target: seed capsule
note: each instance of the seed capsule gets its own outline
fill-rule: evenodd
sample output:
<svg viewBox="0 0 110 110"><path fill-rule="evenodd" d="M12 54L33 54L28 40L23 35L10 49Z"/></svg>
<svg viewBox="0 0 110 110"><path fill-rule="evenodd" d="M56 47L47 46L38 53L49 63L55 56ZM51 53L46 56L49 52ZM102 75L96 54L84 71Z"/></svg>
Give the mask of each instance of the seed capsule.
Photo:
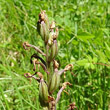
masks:
<svg viewBox="0 0 110 110"><path fill-rule="evenodd" d="M47 15L46 16L45 11L41 11L41 13L39 15L39 21L37 23L37 28L38 32L41 36L42 38L45 42L46 44L48 42L49 34L49 23Z"/></svg>
<svg viewBox="0 0 110 110"><path fill-rule="evenodd" d="M49 46L52 46L53 42L53 38L54 32L50 32L49 34L49 38L48 42Z"/></svg>
<svg viewBox="0 0 110 110"><path fill-rule="evenodd" d="M47 25L45 23L43 26L44 33L44 37L45 43L47 43L49 38L49 29Z"/></svg>
<svg viewBox="0 0 110 110"><path fill-rule="evenodd" d="M43 20L40 25L39 23L40 26L37 27L40 27L40 34L43 40L47 43L49 36L49 30Z"/></svg>
<svg viewBox="0 0 110 110"><path fill-rule="evenodd" d="M57 54L58 52L57 40L53 40L53 44L51 48L51 51L50 60L53 60Z"/></svg>
<svg viewBox="0 0 110 110"><path fill-rule="evenodd" d="M48 98L49 94L48 93L48 89L47 84L43 81L45 80L41 79L39 87L39 97L41 105L44 106L48 105Z"/></svg>
<svg viewBox="0 0 110 110"><path fill-rule="evenodd" d="M49 84L49 93L51 93L51 94L59 87L60 83L60 76L56 71L52 76L50 81Z"/></svg>
<svg viewBox="0 0 110 110"><path fill-rule="evenodd" d="M57 39L59 32L59 31L57 27L53 37L54 40Z"/></svg>

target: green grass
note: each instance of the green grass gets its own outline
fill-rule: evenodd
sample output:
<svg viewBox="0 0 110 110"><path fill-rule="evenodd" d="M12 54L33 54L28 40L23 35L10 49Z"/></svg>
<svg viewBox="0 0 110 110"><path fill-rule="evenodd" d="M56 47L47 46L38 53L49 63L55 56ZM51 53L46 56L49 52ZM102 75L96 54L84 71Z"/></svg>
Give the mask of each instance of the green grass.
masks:
<svg viewBox="0 0 110 110"><path fill-rule="evenodd" d="M46 0L0 0L0 95L0 110L42 110L42 109L39 103L39 99L38 94L39 94L38 87L38 83L33 79L31 83L24 77L24 73L29 72L33 73L33 67L30 63L30 56L36 51L32 50L24 51L22 44L26 41L43 49L42 39L41 39L36 30L36 23L38 19L38 15L41 9L46 10L49 17L50 21L55 20L60 30L58 39L59 49L59 53L56 59L60 62L60 69L70 63L74 64L73 72L75 76L74 76L69 72L66 73L66 78L64 79L62 78L62 82L67 81L72 82L73 86L66 89L69 93L69 95L63 92L59 103L57 106L58 110L66 110L68 105L74 101L79 110L110 110L110 1L108 0Z"/></svg>

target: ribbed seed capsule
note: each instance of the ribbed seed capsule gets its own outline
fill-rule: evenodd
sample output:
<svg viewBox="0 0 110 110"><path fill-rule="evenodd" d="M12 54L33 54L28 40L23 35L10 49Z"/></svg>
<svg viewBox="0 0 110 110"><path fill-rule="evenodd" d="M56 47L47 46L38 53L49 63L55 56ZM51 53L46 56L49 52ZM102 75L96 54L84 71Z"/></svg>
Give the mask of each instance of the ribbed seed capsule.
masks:
<svg viewBox="0 0 110 110"><path fill-rule="evenodd" d="M49 36L49 30L47 26L44 22L43 20L40 25L40 34L43 40L47 43Z"/></svg>
<svg viewBox="0 0 110 110"><path fill-rule="evenodd" d="M47 43L49 38L49 29L47 25L45 24L43 25L44 33L45 43Z"/></svg>
<svg viewBox="0 0 110 110"><path fill-rule="evenodd" d="M43 81L45 80L41 79L39 87L39 97L41 105L44 106L48 105L48 98L49 94L48 93L48 89L47 84Z"/></svg>
<svg viewBox="0 0 110 110"><path fill-rule="evenodd" d="M57 40L53 40L53 44L51 48L51 51L50 60L53 60L57 54L58 52Z"/></svg>
<svg viewBox="0 0 110 110"><path fill-rule="evenodd" d="M56 74L55 72L52 76L52 77L49 83L49 91L51 94L54 90L56 81Z"/></svg>
<svg viewBox="0 0 110 110"><path fill-rule="evenodd" d="M43 40L45 39L44 28L44 21L42 21L40 25L40 34Z"/></svg>
<svg viewBox="0 0 110 110"><path fill-rule="evenodd" d="M49 93L51 93L51 94L59 87L60 83L60 76L56 71L52 76L50 81L49 84Z"/></svg>
<svg viewBox="0 0 110 110"><path fill-rule="evenodd" d="M48 42L49 46L52 46L53 42L53 38L54 32L50 32L49 34L49 38Z"/></svg>
<svg viewBox="0 0 110 110"><path fill-rule="evenodd" d="M41 11L41 13L39 15L39 21L37 23L37 29L42 38L45 42L46 44L48 42L49 34L49 21L47 15L46 16L45 11Z"/></svg>
<svg viewBox="0 0 110 110"><path fill-rule="evenodd" d="M45 19L44 20L47 27L49 30L49 21L47 15L45 13Z"/></svg>

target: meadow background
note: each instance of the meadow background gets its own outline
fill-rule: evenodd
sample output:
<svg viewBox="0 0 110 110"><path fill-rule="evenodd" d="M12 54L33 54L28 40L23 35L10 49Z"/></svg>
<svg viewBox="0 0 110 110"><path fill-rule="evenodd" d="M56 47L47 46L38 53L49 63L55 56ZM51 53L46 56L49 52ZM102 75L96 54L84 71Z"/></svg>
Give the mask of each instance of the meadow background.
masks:
<svg viewBox="0 0 110 110"><path fill-rule="evenodd" d="M42 110L39 103L38 94L38 83L33 79L31 83L24 77L24 73L28 72L33 73L33 67L30 63L30 56L35 52L33 49L25 51L22 44L26 41L43 49L43 43L41 38L38 34L36 30L36 24L38 19L38 15L41 9L46 11L48 15L50 21L55 20L58 27L60 31L58 39L59 51L58 55L56 59L60 62L60 68L64 68L67 64L71 63L75 66L72 71L75 74L73 75L69 72L66 73L66 78L61 81L70 81L74 85L66 89L69 93L69 95L63 92L59 103L57 106L57 110L66 110L68 105L73 102L75 102L78 110L110 110L110 1L108 0L0 0L0 110ZM64 77L62 74L62 78Z"/></svg>

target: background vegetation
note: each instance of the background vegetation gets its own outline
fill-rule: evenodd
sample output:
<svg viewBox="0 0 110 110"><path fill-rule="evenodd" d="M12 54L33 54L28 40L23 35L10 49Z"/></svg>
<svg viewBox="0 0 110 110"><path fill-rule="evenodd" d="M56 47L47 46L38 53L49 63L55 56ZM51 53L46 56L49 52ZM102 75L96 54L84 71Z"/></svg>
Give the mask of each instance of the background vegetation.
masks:
<svg viewBox="0 0 110 110"><path fill-rule="evenodd" d="M74 101L79 110L110 110L110 1L108 0L0 0L0 110L42 110L39 104L38 95L38 83L34 80L31 82L24 77L24 73L29 72L33 73L33 67L30 63L30 56L36 51L32 50L24 51L22 44L26 41L39 47L43 49L42 41L36 30L36 23L38 19L38 15L41 9L46 11L51 22L54 18L60 30L59 38L58 36L59 52L57 59L60 64L60 68L64 68L66 64L73 63L74 67L72 71L75 74L73 75L69 72L66 73L66 77L63 81L69 81L74 85L70 88L67 88L69 95L63 92L59 103L57 106L58 110L66 110L68 105Z"/></svg>

